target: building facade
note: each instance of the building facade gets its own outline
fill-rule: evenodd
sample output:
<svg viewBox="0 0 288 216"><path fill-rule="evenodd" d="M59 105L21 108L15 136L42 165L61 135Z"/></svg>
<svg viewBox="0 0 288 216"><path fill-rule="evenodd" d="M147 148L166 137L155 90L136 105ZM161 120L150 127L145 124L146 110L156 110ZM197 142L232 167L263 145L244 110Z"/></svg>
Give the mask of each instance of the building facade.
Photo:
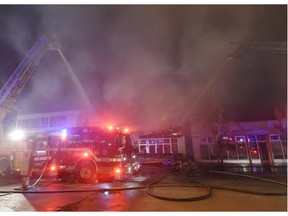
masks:
<svg viewBox="0 0 288 216"><path fill-rule="evenodd" d="M83 125L85 120L83 112L76 110L72 111L64 111L45 113L28 114L22 115L18 115L17 118L16 124L16 128L19 129L23 130L26 134L36 134L47 133L55 131L59 131L64 128L66 127L70 127L79 126Z"/></svg>
<svg viewBox="0 0 288 216"><path fill-rule="evenodd" d="M224 139L227 139L227 145L223 152L223 162L227 164L250 165L248 166L259 165L269 165L273 166L282 165L287 165L287 137L285 140L276 127L278 123L277 121L257 121L253 122L244 122L230 123L226 124L225 135ZM191 128L194 157L195 161L203 163L216 163L220 161L215 152L211 134L205 128L198 125L192 125Z"/></svg>
<svg viewBox="0 0 288 216"><path fill-rule="evenodd" d="M275 119L270 121L239 122L227 123L223 139L227 139L227 145L223 152L223 164L229 164L250 166L257 165L265 165L278 166L287 165L287 136L285 139L277 127L278 122ZM146 133L138 133L136 140L138 147L140 156L146 160L163 161L169 158L174 159L182 158L185 159L191 159L198 163L204 164L219 163L219 158L216 153L212 135L202 124L192 124L190 128L191 132L192 149L186 147L184 132L179 128L172 130L161 131ZM60 130L66 127L81 126L85 125L86 118L83 112L77 110L75 111L69 111L46 113L19 115L17 118L17 129L22 129L28 134L34 134L47 133Z"/></svg>
<svg viewBox="0 0 288 216"><path fill-rule="evenodd" d="M227 123L226 125L223 139L227 140L225 147L222 151L223 163L232 165L255 166L253 165L287 166L287 138L283 140L283 136L279 132L276 126L278 122L276 121L257 121L253 122L245 122ZM179 133L175 136L166 132L166 133L159 134L152 133L148 136L140 136L138 140L139 148L140 153L151 154L149 155L181 154L182 158L186 158L189 153L185 146L184 133ZM205 164L216 164L220 162L219 156L217 155L211 132L201 124L191 124L192 150L193 160L198 163Z"/></svg>

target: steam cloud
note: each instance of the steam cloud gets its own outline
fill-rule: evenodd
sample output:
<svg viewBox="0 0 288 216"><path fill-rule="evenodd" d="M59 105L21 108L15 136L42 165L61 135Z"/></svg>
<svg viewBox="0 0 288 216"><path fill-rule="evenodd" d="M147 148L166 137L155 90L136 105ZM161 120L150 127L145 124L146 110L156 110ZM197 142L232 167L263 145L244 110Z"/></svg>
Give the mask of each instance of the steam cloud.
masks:
<svg viewBox="0 0 288 216"><path fill-rule="evenodd" d="M188 120L200 109L195 102L197 97L219 66L233 50L229 42L235 41L242 43L253 41L283 41L287 37L275 38L267 34L256 35L256 30L263 33L282 30L284 25L273 25L284 17L279 16L286 7L275 6L180 6L98 6L27 6L26 10L34 13L16 15L10 18L6 18L4 34L1 38L2 42L8 42L19 54L24 56L28 49L27 44L32 44L40 35L55 33L62 46L62 51L72 66L78 78L95 109L95 119L130 125L138 129L155 129L178 125ZM82 108L81 97L58 53L51 53L46 55L36 72L32 77L26 91L18 97L17 108L22 112L32 112L37 111ZM217 78L217 85L221 92L229 92L227 82L231 82L232 77ZM269 19L264 17L270 14L278 14L277 20L264 23ZM41 18L32 27L29 16ZM227 95L221 95L223 104L230 102Z"/></svg>

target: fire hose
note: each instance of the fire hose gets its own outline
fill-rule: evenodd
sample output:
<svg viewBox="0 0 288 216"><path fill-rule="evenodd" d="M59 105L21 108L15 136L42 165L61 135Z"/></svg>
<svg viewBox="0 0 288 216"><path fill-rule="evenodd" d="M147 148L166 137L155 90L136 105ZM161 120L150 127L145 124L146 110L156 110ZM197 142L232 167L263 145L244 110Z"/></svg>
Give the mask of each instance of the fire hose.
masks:
<svg viewBox="0 0 288 216"><path fill-rule="evenodd" d="M108 188L86 189L77 190L73 189L74 190L41 190L43 191L24 190L20 187L13 191L0 191L0 193L6 193L6 195L17 193L39 193L37 194L44 193L64 193L87 192L107 192L120 191L133 190L146 189L147 194L148 194L152 197L159 199L170 201L186 202L187 201L197 201L209 198L212 194L212 190L216 189L217 190L224 190L244 193L261 195L272 196L287 196L287 192L261 192L253 191L242 189L225 187L213 186L207 184L201 181L198 181L192 178L190 182L185 184L181 183L177 184L163 184L159 183L165 178L169 176L165 175L158 180L153 183L147 185L141 186L128 187ZM158 187L159 188L169 188L173 187L180 188L178 187L187 188L204 188L204 193L200 195L196 196L186 197L182 198L174 197L168 197L157 195L151 190ZM259 178L254 176L244 175L236 173L226 172L212 171L207 172L209 173L231 175L253 179L283 186L287 189L287 184L280 182L263 178ZM33 188L40 180L40 176L39 179L35 182ZM172 175L179 174L183 173L178 172ZM29 189L33 187L29 187Z"/></svg>

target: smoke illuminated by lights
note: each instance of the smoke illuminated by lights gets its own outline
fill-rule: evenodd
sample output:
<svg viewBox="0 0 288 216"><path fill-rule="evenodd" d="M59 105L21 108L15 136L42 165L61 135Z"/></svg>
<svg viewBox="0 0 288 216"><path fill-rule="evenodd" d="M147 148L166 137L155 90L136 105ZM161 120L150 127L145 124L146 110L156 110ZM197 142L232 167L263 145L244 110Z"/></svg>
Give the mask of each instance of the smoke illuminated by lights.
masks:
<svg viewBox="0 0 288 216"><path fill-rule="evenodd" d="M17 100L16 107L20 113L43 112L63 110L86 109L90 103L94 114L91 121L112 122L116 125L128 125L136 128L153 129L179 125L200 113L205 114L204 108L208 106L200 99L212 96L225 108L232 120L242 118L243 113L251 117L266 113L275 105L286 104L286 57L267 55L263 57L252 55L234 61L227 65L214 77L215 72L235 48L231 46L231 42L247 43L253 41L286 41L286 6L203 6L199 5L181 6L57 6L48 5L46 6L17 6L9 10L4 6L0 7L1 32L0 43L0 54L3 60L0 64L1 71L0 84L4 83L12 73L21 59L40 36L47 33L54 33L62 46L62 50L73 71L73 78L58 53L47 53L33 76ZM253 113L248 109L255 110L257 106L257 112ZM78 84L74 84L76 77ZM274 74L272 79L269 74Z"/></svg>

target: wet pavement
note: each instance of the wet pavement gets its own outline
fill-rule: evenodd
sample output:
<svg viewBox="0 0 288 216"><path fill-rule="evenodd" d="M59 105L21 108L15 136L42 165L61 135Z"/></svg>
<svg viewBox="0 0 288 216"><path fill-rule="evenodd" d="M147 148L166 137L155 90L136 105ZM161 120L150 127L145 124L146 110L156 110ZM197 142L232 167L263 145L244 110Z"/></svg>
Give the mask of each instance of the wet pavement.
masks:
<svg viewBox="0 0 288 216"><path fill-rule="evenodd" d="M287 211L287 173L258 173L249 178L237 175L226 173L197 172L189 176L179 173L173 173L160 166L144 166L141 172L127 181L114 181L100 182L93 184L84 184L71 181L59 181L55 179L42 179L35 187L24 192L14 189L21 186L20 182L4 180L0 180L0 211L5 212L14 211L18 212L37 211L119 211ZM150 196L147 192L147 184L157 183L149 188ZM271 181L263 180L263 178L273 180ZM203 200L197 198L203 196Z"/></svg>

